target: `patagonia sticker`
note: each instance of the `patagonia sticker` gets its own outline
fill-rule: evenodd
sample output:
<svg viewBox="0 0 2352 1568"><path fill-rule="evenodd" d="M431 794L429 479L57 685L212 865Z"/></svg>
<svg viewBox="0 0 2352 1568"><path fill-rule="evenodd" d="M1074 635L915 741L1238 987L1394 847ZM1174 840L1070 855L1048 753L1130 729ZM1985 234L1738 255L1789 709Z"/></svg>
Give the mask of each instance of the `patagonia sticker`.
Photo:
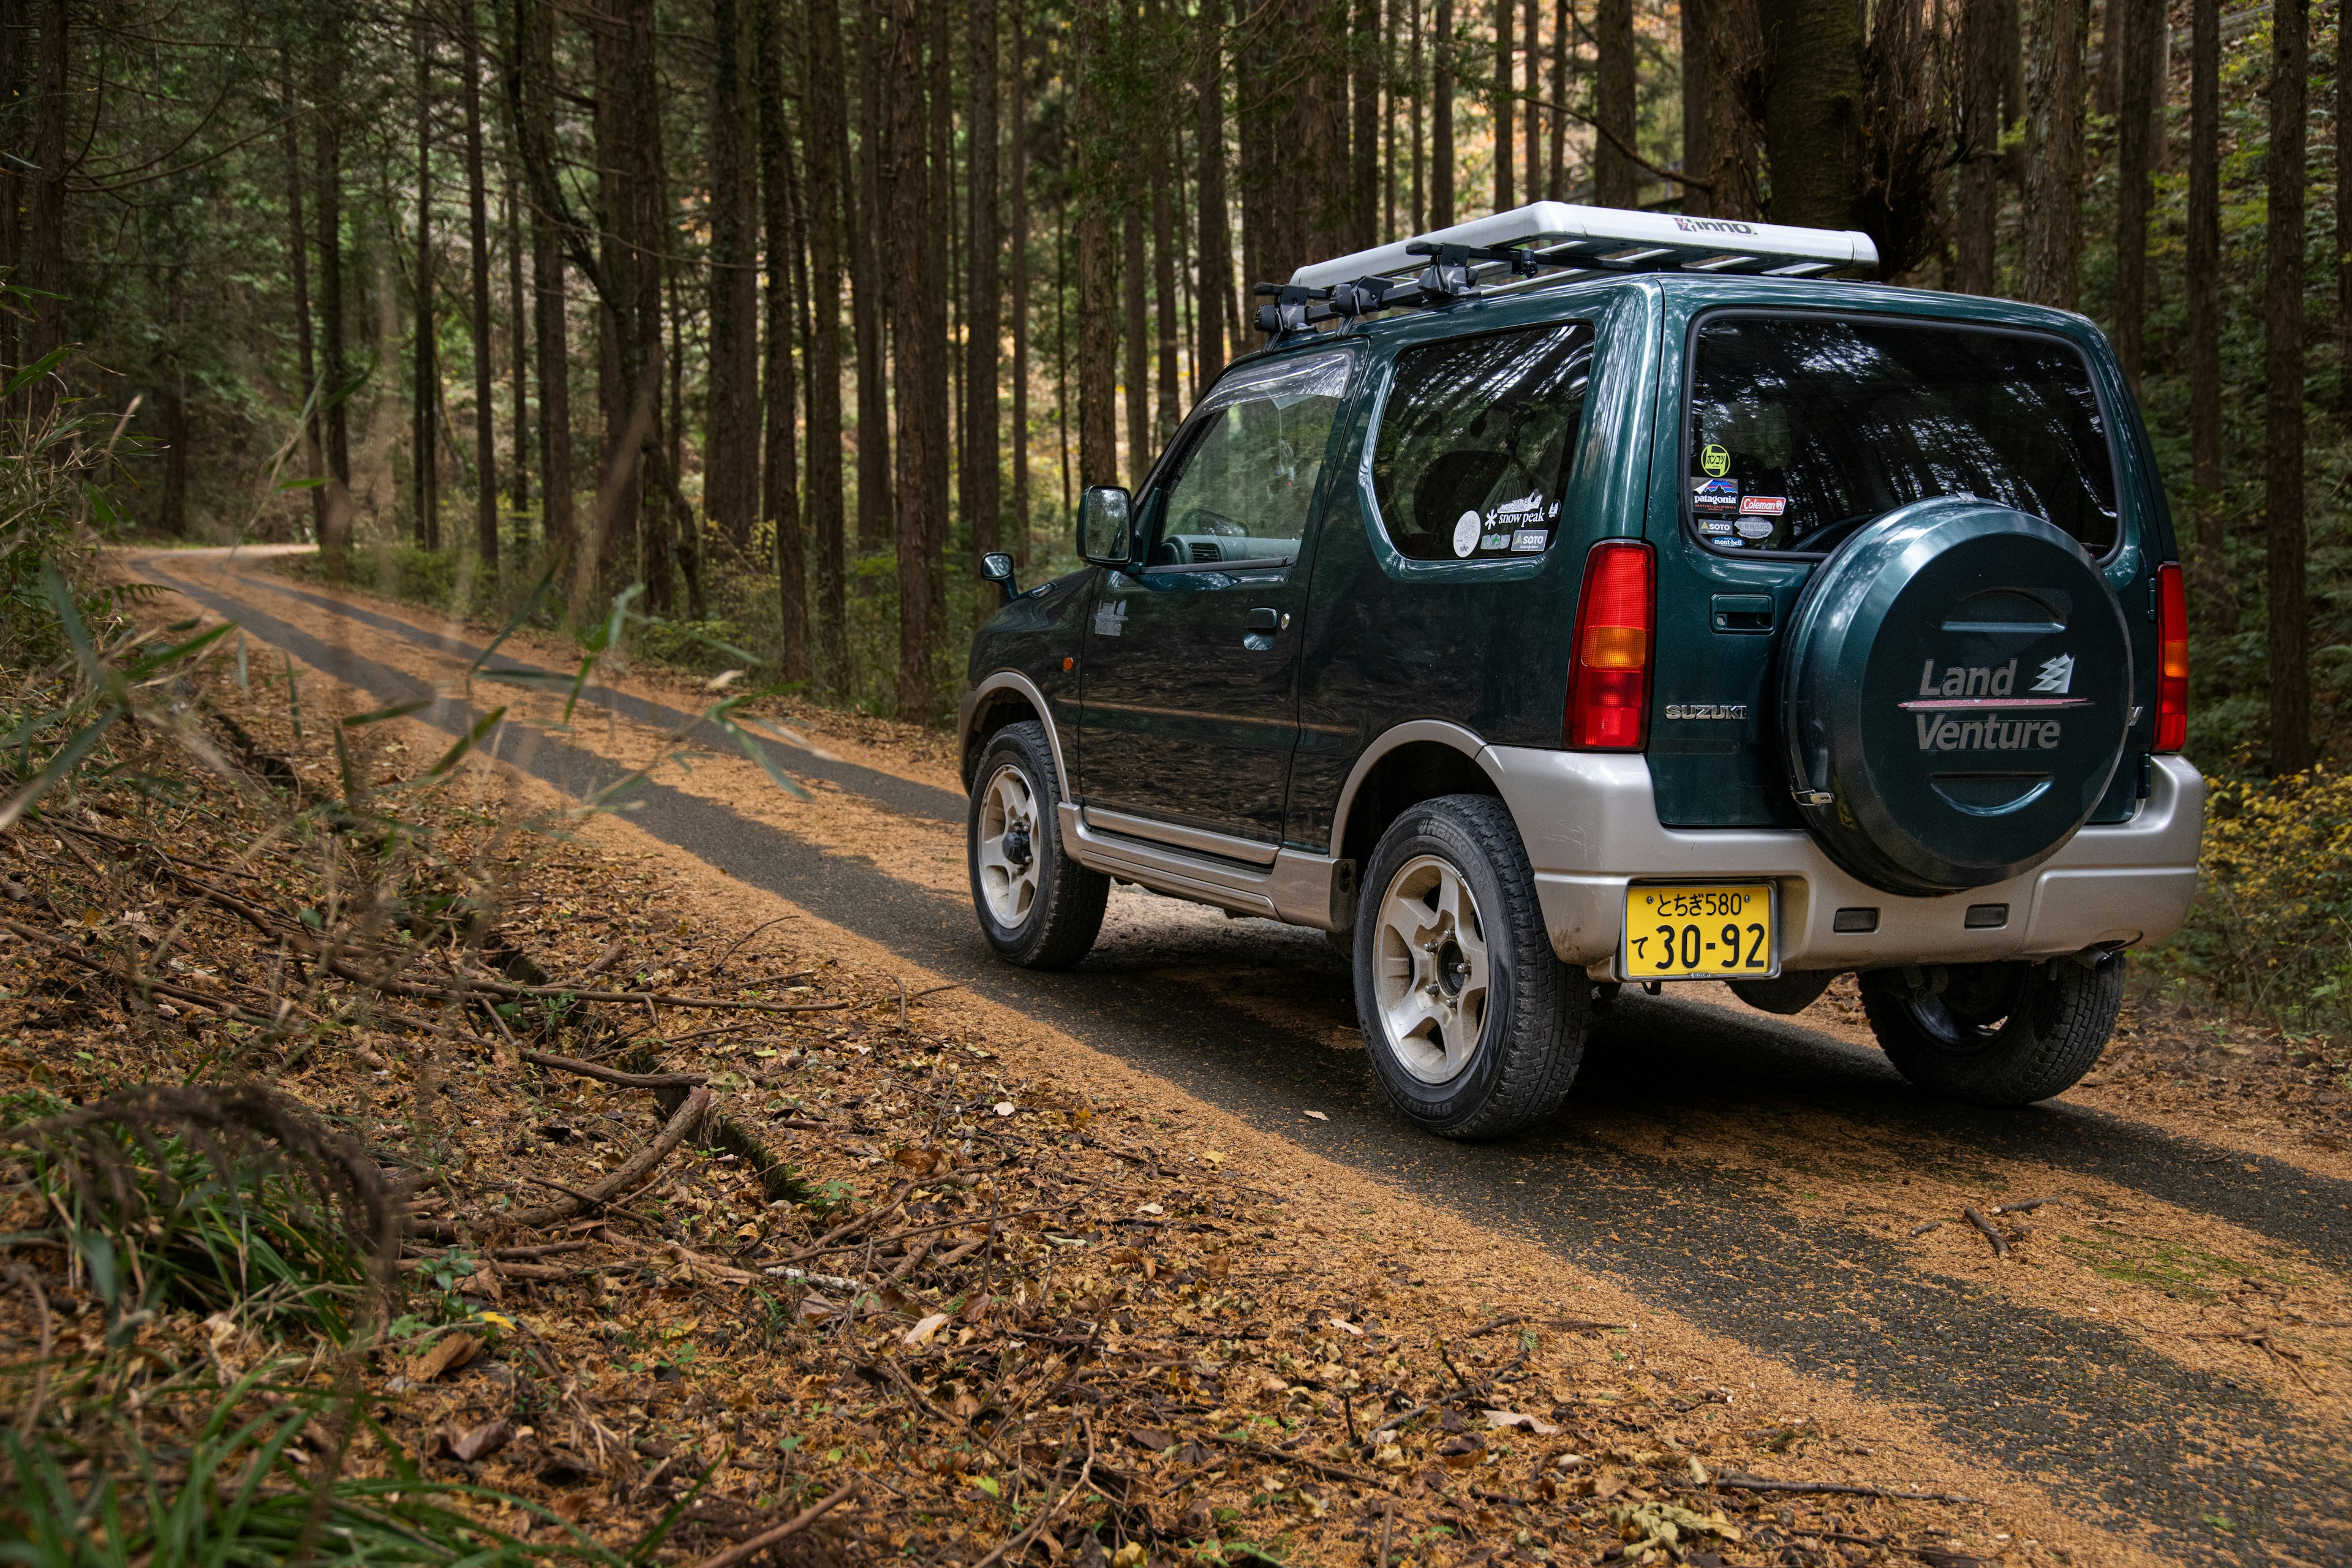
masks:
<svg viewBox="0 0 2352 1568"><path fill-rule="evenodd" d="M1735 509L1740 500L1738 480L1717 478L1693 480L1693 505L1697 508L1727 510Z"/></svg>
<svg viewBox="0 0 2352 1568"><path fill-rule="evenodd" d="M1509 549L1516 553L1540 553L1547 546L1549 535L1547 530L1540 528L1528 528L1515 531L1511 536Z"/></svg>
<svg viewBox="0 0 2352 1568"><path fill-rule="evenodd" d="M1741 499L1739 510L1743 516L1778 517L1785 513L1787 503L1786 498L1751 495Z"/></svg>

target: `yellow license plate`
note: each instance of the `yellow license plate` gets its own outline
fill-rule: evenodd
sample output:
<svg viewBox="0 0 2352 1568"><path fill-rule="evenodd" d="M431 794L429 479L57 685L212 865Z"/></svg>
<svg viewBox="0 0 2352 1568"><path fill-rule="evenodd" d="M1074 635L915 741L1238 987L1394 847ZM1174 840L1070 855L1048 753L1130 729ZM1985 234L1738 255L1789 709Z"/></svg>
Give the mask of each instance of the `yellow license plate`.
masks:
<svg viewBox="0 0 2352 1568"><path fill-rule="evenodd" d="M1627 981L1763 977L1777 972L1773 889L1769 883L1726 885L1633 886L1626 891L1622 975Z"/></svg>

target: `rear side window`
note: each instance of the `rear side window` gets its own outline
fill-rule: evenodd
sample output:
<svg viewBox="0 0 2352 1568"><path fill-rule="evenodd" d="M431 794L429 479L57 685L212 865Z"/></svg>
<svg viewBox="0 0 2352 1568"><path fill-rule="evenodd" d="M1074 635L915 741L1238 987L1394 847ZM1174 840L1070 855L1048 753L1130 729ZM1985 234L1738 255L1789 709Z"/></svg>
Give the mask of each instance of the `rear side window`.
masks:
<svg viewBox="0 0 2352 1568"><path fill-rule="evenodd" d="M1397 551L1413 560L1444 560L1541 554L1555 535L1591 372L1594 333L1591 322L1572 322L1435 343L1400 353L1375 447L1372 479L1381 519Z"/></svg>
<svg viewBox="0 0 2352 1568"><path fill-rule="evenodd" d="M2041 335L1879 320L1733 315L1704 318L1693 351L1686 468L1694 524L1708 543L1726 549L1827 550L1872 518L1917 500L1967 494L2040 516L2071 533L2095 555L2105 555L2117 538L2116 485L2107 427L2083 356L2070 344Z"/></svg>

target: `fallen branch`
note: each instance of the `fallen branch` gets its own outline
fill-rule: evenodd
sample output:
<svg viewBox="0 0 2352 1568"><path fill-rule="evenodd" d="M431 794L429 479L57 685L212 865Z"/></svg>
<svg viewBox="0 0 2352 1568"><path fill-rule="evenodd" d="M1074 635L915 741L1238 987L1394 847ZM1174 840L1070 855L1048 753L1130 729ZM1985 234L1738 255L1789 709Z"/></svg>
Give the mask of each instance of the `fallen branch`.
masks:
<svg viewBox="0 0 2352 1568"><path fill-rule="evenodd" d="M1088 1484L1095 1458L1095 1444L1090 1422L1085 1425L1087 1446L1087 1457L1076 1479L1051 1506L1042 1510L1029 1527L1008 1540L975 1564L972 1568L988 1568L1009 1554L1017 1559L1068 1501Z"/></svg>
<svg viewBox="0 0 2352 1568"><path fill-rule="evenodd" d="M1309 1468L1328 1478L1382 1489L1393 1489L1390 1482L1362 1471L1309 1456L1285 1452L1279 1449L1243 1439L1227 1437L1222 1435L1211 1435L1207 1440L1234 1447L1257 1458L1278 1463Z"/></svg>
<svg viewBox="0 0 2352 1568"><path fill-rule="evenodd" d="M1990 1212L1996 1216L2013 1214L2032 1212L2042 1206L2064 1204L2067 1200L2059 1196L2049 1196L2016 1203L1996 1205Z"/></svg>
<svg viewBox="0 0 2352 1568"><path fill-rule="evenodd" d="M747 1562L810 1525L856 1491L861 1484L861 1478L854 1476L834 1492L780 1526L762 1532L704 1560L697 1568L733 1568L734 1564Z"/></svg>
<svg viewBox="0 0 2352 1568"><path fill-rule="evenodd" d="M526 1050L520 1053L523 1061L621 1087L654 1089L664 1088L690 1088L708 1083L707 1075L680 1073L645 1074L630 1073L558 1055Z"/></svg>
<svg viewBox="0 0 2352 1568"><path fill-rule="evenodd" d="M606 1200L635 1186L692 1132L709 1110L712 1097L707 1086L696 1087L656 1136L618 1169L587 1188L575 1192L567 1188L565 1199L530 1210L483 1216L478 1224L532 1228L573 1216L588 1206L603 1206ZM454 1222L438 1221L416 1225L418 1234L446 1236L457 1234Z"/></svg>
<svg viewBox="0 0 2352 1568"><path fill-rule="evenodd" d="M1997 1258L2007 1258L2010 1255L2010 1247L2007 1240L1974 1206L1963 1208L1964 1217L1989 1239Z"/></svg>
<svg viewBox="0 0 2352 1568"><path fill-rule="evenodd" d="M1713 1484L1718 1489L1740 1489L1761 1493L1821 1494L1863 1496L1884 1499L1980 1505L1984 1500L1956 1493L1908 1490L1850 1483L1780 1480L1727 1471L1714 1476Z"/></svg>
<svg viewBox="0 0 2352 1568"><path fill-rule="evenodd" d="M1940 1220L1934 1220L1913 1227L1908 1233L1908 1237L1914 1239L1941 1228L1947 1222Z"/></svg>

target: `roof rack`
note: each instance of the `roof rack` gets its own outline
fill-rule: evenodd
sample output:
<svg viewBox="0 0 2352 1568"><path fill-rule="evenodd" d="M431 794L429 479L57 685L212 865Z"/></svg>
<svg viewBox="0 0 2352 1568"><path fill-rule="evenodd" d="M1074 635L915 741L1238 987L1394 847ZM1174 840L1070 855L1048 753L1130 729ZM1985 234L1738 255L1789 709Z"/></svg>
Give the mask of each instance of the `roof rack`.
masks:
<svg viewBox="0 0 2352 1568"><path fill-rule="evenodd" d="M1297 268L1287 285L1257 284L1256 292L1278 301L1259 310L1256 324L1272 343L1325 322L1410 305L1433 305L1475 296L1501 269L1516 279L1534 278L1541 267L1566 270L1568 274L1674 270L1800 278L1875 268L1878 258L1873 240L1863 234L1541 201L1409 239Z"/></svg>

